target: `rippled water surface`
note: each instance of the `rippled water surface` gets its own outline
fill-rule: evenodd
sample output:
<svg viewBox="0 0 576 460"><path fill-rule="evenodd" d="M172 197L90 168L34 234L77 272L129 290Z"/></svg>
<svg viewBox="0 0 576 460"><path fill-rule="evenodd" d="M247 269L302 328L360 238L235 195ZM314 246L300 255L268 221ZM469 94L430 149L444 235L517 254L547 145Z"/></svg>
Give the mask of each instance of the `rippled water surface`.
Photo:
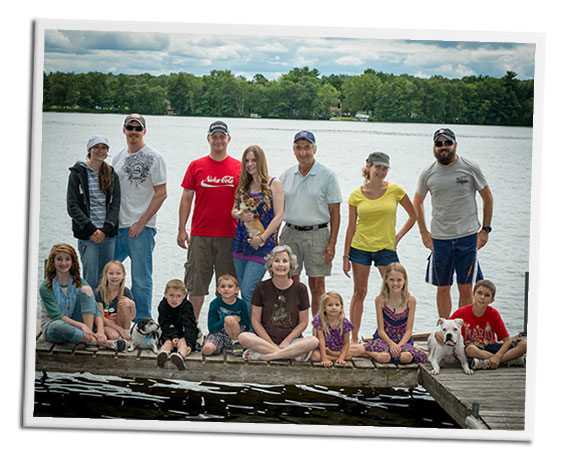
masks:
<svg viewBox="0 0 576 460"><path fill-rule="evenodd" d="M436 428L458 428L421 387L411 391L406 389L354 388L328 388L320 386L295 385L281 386L208 382L198 383L174 380L128 379L113 377L101 377L86 373L73 375L52 373L45 375L37 372L34 416L42 417L120 418L124 419L190 421L225 421L241 423L315 424L330 425Z"/></svg>

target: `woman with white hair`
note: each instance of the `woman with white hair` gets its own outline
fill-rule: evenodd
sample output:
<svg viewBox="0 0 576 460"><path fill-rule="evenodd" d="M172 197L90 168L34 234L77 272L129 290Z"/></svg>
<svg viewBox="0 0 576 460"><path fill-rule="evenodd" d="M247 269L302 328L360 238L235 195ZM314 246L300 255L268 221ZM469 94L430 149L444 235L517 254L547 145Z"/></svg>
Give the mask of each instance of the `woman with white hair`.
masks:
<svg viewBox="0 0 576 460"><path fill-rule="evenodd" d="M246 349L242 357L247 360L258 360L267 361L281 359L295 359L299 361L307 361L318 344L318 339L312 336L302 337L303 331L307 328L310 303L306 286L300 282L292 280L292 276L297 266L296 257L288 245L275 246L267 257L266 266L271 278L261 282L255 288L252 299L252 312L251 319L254 332L245 332L239 335L240 344Z"/></svg>

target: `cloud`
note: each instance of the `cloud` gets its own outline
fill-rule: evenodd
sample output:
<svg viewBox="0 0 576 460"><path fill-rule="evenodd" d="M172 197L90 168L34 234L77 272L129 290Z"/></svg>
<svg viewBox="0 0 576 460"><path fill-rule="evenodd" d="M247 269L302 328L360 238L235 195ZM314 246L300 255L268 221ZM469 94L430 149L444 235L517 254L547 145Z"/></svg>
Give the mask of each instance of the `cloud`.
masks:
<svg viewBox="0 0 576 460"><path fill-rule="evenodd" d="M337 74L359 74L368 68L387 73L423 76L442 75L448 78L459 78L466 75L488 75L501 77L509 70L516 72L520 78L534 78L534 44L439 41L303 37L287 37L252 35L199 35L179 33L155 33L49 30L45 37L45 71L138 73L147 72L155 75L183 72L204 75L213 70L228 70L248 77L260 73L271 80L295 67L317 68L322 75Z"/></svg>

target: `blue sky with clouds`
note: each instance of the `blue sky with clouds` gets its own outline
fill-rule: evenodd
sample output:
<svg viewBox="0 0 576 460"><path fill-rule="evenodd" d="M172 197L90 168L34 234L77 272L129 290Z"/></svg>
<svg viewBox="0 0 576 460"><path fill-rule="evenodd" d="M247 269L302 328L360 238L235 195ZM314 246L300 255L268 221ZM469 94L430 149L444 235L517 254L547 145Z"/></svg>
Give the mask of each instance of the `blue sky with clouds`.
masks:
<svg viewBox="0 0 576 460"><path fill-rule="evenodd" d="M249 79L259 73L272 80L296 67L317 68L321 75L339 74L356 75L369 68L388 73L413 75L425 78L435 75L441 75L448 78L459 78L470 75L484 75L500 77L510 70L515 72L521 80L534 78L535 58L535 44L529 43L453 41L355 38L325 38L298 36L242 35L200 35L179 33L83 31L79 30L47 30L45 36L45 72L84 72L92 71L133 74L146 73L157 75L181 72L204 75L213 70L229 70L238 75L243 75Z"/></svg>

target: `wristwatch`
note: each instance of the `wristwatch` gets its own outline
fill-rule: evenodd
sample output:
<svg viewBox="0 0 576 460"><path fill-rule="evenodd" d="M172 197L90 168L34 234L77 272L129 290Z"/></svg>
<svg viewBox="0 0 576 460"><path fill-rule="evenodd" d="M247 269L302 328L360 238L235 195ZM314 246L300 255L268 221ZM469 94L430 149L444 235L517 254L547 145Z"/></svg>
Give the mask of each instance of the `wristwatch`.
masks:
<svg viewBox="0 0 576 460"><path fill-rule="evenodd" d="M490 226L485 226L480 229L486 232L489 233L492 231L492 227Z"/></svg>

